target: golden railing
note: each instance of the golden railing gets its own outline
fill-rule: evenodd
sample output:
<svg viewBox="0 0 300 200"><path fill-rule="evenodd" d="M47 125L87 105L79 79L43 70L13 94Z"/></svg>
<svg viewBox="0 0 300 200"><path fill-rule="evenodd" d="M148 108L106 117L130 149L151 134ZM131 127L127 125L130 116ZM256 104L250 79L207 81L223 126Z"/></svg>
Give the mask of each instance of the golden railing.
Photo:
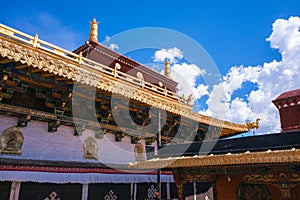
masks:
<svg viewBox="0 0 300 200"><path fill-rule="evenodd" d="M148 82L143 79L127 74L121 71L119 67L112 68L96 62L90 59L83 57L81 53L79 55L49 43L38 38L38 35L32 36L22 32L14 29L0 23L0 34L7 36L15 40L17 40L25 44L33 47L39 49L49 52L61 57L71 60L76 63L101 72L106 74L123 80L130 83L154 92L173 99L178 99L176 93L169 90L165 87L160 87Z"/></svg>

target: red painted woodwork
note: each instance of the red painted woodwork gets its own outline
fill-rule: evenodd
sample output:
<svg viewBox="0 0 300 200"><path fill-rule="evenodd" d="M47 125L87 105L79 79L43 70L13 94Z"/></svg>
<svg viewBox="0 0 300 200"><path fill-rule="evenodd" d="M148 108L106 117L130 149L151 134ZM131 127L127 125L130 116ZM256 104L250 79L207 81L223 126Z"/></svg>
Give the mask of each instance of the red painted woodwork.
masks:
<svg viewBox="0 0 300 200"><path fill-rule="evenodd" d="M177 82L139 63L138 62L118 53L106 47L100 43L91 41L87 44L83 45L73 52L79 54L81 51L83 56L109 67L114 68L116 61L121 65L121 71L130 75L136 77L137 72L142 72L145 81L158 86L158 83L161 82L171 91L175 92L176 90Z"/></svg>
<svg viewBox="0 0 300 200"><path fill-rule="evenodd" d="M293 90L285 92L278 96L273 102L278 109L280 114L281 127L283 132L300 130L300 89L295 89L297 90Z"/></svg>

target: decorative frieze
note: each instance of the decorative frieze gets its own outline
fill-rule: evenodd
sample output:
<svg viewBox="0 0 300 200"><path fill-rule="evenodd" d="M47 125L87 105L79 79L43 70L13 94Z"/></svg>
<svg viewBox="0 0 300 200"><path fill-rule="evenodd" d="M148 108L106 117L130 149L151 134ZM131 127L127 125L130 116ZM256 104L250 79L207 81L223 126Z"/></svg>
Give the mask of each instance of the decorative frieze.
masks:
<svg viewBox="0 0 300 200"><path fill-rule="evenodd" d="M197 167L220 166L236 165L259 164L267 164L290 163L300 163L300 150L294 149L290 150L283 150L256 152L250 152L231 154L231 153L220 155L212 155L181 157L176 157L159 159L151 160L143 162L139 162L131 164L129 164L129 167L137 168L142 169L153 169L169 167L169 168L188 167Z"/></svg>
<svg viewBox="0 0 300 200"><path fill-rule="evenodd" d="M265 174L256 174L244 175L243 177L243 181L250 183L258 183L262 184L271 183L293 182L299 182L300 180L300 173L298 172L293 172L290 168L288 171L280 172L276 173L276 172Z"/></svg>

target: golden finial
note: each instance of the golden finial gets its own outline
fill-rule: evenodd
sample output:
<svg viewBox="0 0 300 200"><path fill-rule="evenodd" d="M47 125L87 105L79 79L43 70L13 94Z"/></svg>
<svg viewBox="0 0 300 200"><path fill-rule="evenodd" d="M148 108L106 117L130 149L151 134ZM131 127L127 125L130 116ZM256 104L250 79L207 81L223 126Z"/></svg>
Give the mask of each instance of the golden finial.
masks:
<svg viewBox="0 0 300 200"><path fill-rule="evenodd" d="M168 59L166 57L165 61L165 65L166 65L170 64Z"/></svg>
<svg viewBox="0 0 300 200"><path fill-rule="evenodd" d="M170 64L167 58L165 61L164 71L164 75L167 77L170 77Z"/></svg>
<svg viewBox="0 0 300 200"><path fill-rule="evenodd" d="M91 23L90 21L91 26L90 24L90 28L89 41L93 41L97 42L98 40L98 26L99 22L96 21L96 19L95 17Z"/></svg>

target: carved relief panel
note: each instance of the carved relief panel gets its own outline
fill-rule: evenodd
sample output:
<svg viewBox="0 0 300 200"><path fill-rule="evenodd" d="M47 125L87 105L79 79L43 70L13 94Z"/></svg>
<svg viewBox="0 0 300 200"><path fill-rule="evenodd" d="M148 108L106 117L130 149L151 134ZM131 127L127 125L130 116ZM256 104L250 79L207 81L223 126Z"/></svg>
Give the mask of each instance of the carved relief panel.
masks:
<svg viewBox="0 0 300 200"><path fill-rule="evenodd" d="M135 146L134 150L136 161L144 161L145 159L145 154L144 147L139 141Z"/></svg>
<svg viewBox="0 0 300 200"><path fill-rule="evenodd" d="M7 154L15 154L20 155L22 154L21 149L24 141L24 137L22 133L19 128L14 126L6 129L3 131L0 137L1 142L1 146L0 153Z"/></svg>
<svg viewBox="0 0 300 200"><path fill-rule="evenodd" d="M84 142L84 158L89 158L96 159L97 161L98 157L98 145L94 138L92 137L88 137Z"/></svg>

